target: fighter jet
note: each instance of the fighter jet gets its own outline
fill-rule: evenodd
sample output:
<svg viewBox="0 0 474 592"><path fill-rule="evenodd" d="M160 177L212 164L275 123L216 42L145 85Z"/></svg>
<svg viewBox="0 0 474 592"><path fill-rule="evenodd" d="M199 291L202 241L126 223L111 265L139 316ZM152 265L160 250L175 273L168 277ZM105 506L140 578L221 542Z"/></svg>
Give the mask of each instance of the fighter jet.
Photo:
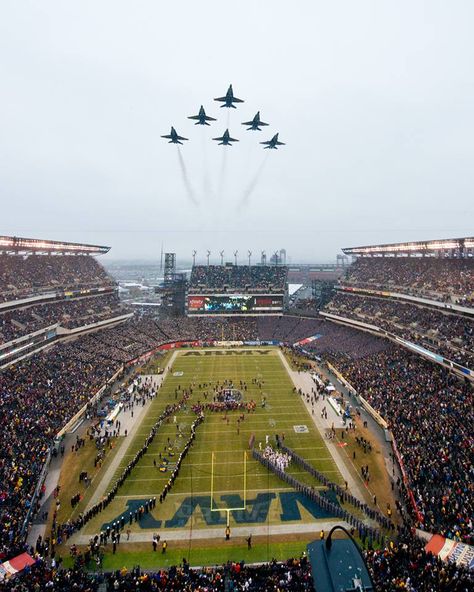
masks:
<svg viewBox="0 0 474 592"><path fill-rule="evenodd" d="M260 127L258 126L268 126L269 124L264 122L260 120L260 112L258 112L255 116L252 121L244 122L243 121L242 125L251 126L247 128L247 131L252 130L256 130L261 131Z"/></svg>
<svg viewBox="0 0 474 592"><path fill-rule="evenodd" d="M222 107L233 108L237 108L233 105L234 101L236 103L243 103L244 101L235 97L234 98L233 92L232 85L230 85L226 94L224 97L216 98L214 100L219 102L223 102L224 104L220 106Z"/></svg>
<svg viewBox="0 0 474 592"><path fill-rule="evenodd" d="M170 143L181 144L182 146L183 142L180 140L188 140L187 138L179 136L176 131L174 127L171 127L171 133L167 135L163 135L160 137L171 140L168 142Z"/></svg>
<svg viewBox="0 0 474 592"><path fill-rule="evenodd" d="M187 117L190 119L197 120L195 124L196 125L210 125L207 121L216 121L216 119L206 115L205 111L202 105L201 106L198 115Z"/></svg>
<svg viewBox="0 0 474 592"><path fill-rule="evenodd" d="M278 139L279 134L277 132L277 134L273 136L271 140L262 142L259 142L264 145L264 149L277 149L277 146L281 145L285 145L285 143L280 142Z"/></svg>
<svg viewBox="0 0 474 592"><path fill-rule="evenodd" d="M228 129L227 128L222 137L213 138L213 140L218 141L219 141L219 145L232 146L231 142L236 142L240 141L231 137Z"/></svg>

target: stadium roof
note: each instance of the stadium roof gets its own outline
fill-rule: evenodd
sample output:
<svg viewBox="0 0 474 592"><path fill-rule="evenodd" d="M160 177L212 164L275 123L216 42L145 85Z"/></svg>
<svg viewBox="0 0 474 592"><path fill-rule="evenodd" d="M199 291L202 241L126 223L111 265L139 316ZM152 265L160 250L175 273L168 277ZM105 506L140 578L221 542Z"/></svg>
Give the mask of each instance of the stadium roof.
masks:
<svg viewBox="0 0 474 592"><path fill-rule="evenodd" d="M408 242L346 248L341 249L347 255L393 255L402 254L406 255L415 254L433 254L451 251L463 252L474 249L474 237L468 237L464 238L444 239L437 240Z"/></svg>
<svg viewBox="0 0 474 592"><path fill-rule="evenodd" d="M79 254L86 254L95 255L107 253L111 247L77 243L19 237L0 236L0 252L30 253L34 252L39 253L56 253Z"/></svg>

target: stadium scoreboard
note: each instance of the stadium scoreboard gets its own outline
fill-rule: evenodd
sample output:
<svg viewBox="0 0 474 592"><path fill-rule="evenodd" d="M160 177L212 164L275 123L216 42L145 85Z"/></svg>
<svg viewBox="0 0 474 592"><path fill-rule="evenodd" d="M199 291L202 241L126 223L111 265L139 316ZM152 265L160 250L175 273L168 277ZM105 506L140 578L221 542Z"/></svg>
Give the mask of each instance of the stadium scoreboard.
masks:
<svg viewBox="0 0 474 592"><path fill-rule="evenodd" d="M281 314L284 309L285 299L284 294L190 294L187 298L187 316L235 315L236 316L248 315Z"/></svg>

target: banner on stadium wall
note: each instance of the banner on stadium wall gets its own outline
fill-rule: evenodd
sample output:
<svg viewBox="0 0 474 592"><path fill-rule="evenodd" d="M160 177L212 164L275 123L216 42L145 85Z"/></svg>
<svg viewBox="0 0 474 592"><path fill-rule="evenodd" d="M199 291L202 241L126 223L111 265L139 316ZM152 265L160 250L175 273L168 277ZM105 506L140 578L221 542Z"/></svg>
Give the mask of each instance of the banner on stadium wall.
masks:
<svg viewBox="0 0 474 592"><path fill-rule="evenodd" d="M474 547L469 545L451 540L439 535L433 535L425 547L425 550L439 557L444 561L452 562L459 566L474 570Z"/></svg>
<svg viewBox="0 0 474 592"><path fill-rule="evenodd" d="M409 498L418 521L422 524L424 523L424 517L418 509L418 507L412 491L409 485L408 478L405 469L403 461L398 449L396 441L392 435L392 440L391 442L393 451L398 463L402 476L403 482Z"/></svg>
<svg viewBox="0 0 474 592"><path fill-rule="evenodd" d="M242 346L245 343L242 341L214 341L214 345L220 347Z"/></svg>
<svg viewBox="0 0 474 592"><path fill-rule="evenodd" d="M374 295L388 297L392 295L392 293L390 292L378 290L374 290L366 288L358 288L343 286L339 286L341 287L336 287L336 290L351 292L358 293L365 293L370 295Z"/></svg>
<svg viewBox="0 0 474 592"><path fill-rule="evenodd" d="M301 346L305 345L314 341L322 337L322 335L320 334L315 334L317 335L310 336L294 343L293 345L294 347Z"/></svg>
<svg viewBox="0 0 474 592"><path fill-rule="evenodd" d="M9 578L14 575L22 571L25 567L33 565L36 561L26 552L21 554L14 558L0 564L0 581Z"/></svg>
<svg viewBox="0 0 474 592"><path fill-rule="evenodd" d="M394 339L408 348L429 358L438 363L444 364L468 376L474 376L474 372L468 368L464 367L457 363L449 359L443 357L423 347L413 343L397 337Z"/></svg>
<svg viewBox="0 0 474 592"><path fill-rule="evenodd" d="M423 347L413 343L405 340L395 336L395 340L403 344L408 348L416 352L426 356L439 363L441 363L444 361L443 357Z"/></svg>

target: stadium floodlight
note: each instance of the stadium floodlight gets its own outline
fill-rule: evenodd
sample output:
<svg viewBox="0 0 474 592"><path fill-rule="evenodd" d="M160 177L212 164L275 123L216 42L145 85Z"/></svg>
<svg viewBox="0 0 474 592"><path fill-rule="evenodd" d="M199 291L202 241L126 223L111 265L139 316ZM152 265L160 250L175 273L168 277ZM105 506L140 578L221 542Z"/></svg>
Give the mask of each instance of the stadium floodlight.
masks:
<svg viewBox="0 0 474 592"><path fill-rule="evenodd" d="M209 260L211 252L210 250L207 250L207 265L209 268Z"/></svg>
<svg viewBox="0 0 474 592"><path fill-rule="evenodd" d="M59 241L5 236L0 236L0 250L5 250L21 252L31 252L35 251L44 252L75 253L88 253L97 255L107 253L111 247L103 246Z"/></svg>
<svg viewBox="0 0 474 592"><path fill-rule="evenodd" d="M262 266L266 266L266 252L267 251L263 250L261 252L261 264Z"/></svg>
<svg viewBox="0 0 474 592"><path fill-rule="evenodd" d="M195 265L195 259L197 252L198 251L194 250L192 251L193 263L193 268Z"/></svg>
<svg viewBox="0 0 474 592"><path fill-rule="evenodd" d="M221 252L220 250L221 266L223 266L224 262L224 250L222 250Z"/></svg>
<svg viewBox="0 0 474 592"><path fill-rule="evenodd" d="M278 251L275 251L274 255L275 265L278 266L278 260L279 256Z"/></svg>
<svg viewBox="0 0 474 592"><path fill-rule="evenodd" d="M251 265L251 259L252 251L250 250L248 250L248 264L250 268Z"/></svg>
<svg viewBox="0 0 474 592"><path fill-rule="evenodd" d="M235 266L237 266L237 260L238 250L237 250L235 251L234 252L234 256Z"/></svg>
<svg viewBox="0 0 474 592"><path fill-rule="evenodd" d="M410 253L424 254L432 252L447 251L452 250L459 251L463 249L474 247L474 237L464 237L466 238L433 240L429 241L421 241L401 243L394 243L378 245L344 248L341 250L347 255L367 255L390 254L412 254Z"/></svg>
<svg viewBox="0 0 474 592"><path fill-rule="evenodd" d="M245 450L243 453L243 465L244 463L243 472L243 505L238 507L230 508L214 508L214 466L215 454L214 450L211 454L211 480L210 503L210 512L226 512L227 516L226 526L229 526L230 522L230 512L237 511L245 511L247 505L246 501L247 489L247 453Z"/></svg>

